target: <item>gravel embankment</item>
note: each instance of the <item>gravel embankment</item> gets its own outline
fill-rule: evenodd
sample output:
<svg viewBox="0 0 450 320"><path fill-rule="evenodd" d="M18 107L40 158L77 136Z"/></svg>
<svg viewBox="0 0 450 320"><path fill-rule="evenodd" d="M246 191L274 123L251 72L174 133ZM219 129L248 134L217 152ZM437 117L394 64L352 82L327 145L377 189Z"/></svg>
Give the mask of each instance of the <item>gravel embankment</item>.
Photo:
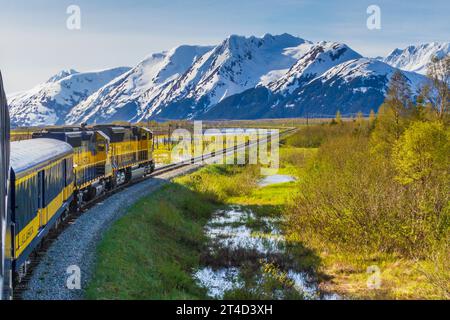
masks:
<svg viewBox="0 0 450 320"><path fill-rule="evenodd" d="M92 274L95 261L96 246L109 226L115 221L126 213L128 208L139 199L151 193L176 176L182 175L199 168L199 166L193 165L163 174L157 177L149 179L129 187L111 196L87 211L78 218L73 224L66 228L52 244L42 257L38 266L34 269L28 284L28 288L22 294L22 299L72 300L83 299L86 286ZM78 266L81 271L81 289L67 289L66 284L67 280L70 275L67 271L68 267L74 265Z"/></svg>

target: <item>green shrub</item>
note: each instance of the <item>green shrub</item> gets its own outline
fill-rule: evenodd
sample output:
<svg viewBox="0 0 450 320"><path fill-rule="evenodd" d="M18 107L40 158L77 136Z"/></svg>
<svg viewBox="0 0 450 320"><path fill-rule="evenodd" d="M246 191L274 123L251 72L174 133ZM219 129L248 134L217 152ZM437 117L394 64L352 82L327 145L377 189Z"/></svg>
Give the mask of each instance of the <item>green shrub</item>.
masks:
<svg viewBox="0 0 450 320"><path fill-rule="evenodd" d="M372 125L367 120L359 119L357 120L345 122L326 124L326 123L308 126L300 128L296 133L286 138L284 142L289 145L295 147L316 148L328 140L338 136L350 134L366 135L367 136Z"/></svg>
<svg viewBox="0 0 450 320"><path fill-rule="evenodd" d="M342 134L323 143L314 159L308 167L300 185L300 192L293 204L287 211L292 232L301 239L317 247L333 248L339 251L363 254L374 252L397 253L407 257L427 257L431 251L449 232L449 178L448 154L442 126L433 124L415 124L407 129L395 149L395 162L388 156L373 157L368 137L363 135ZM417 171L417 161L428 164L427 175L421 183L407 186L399 182L399 174L404 175L406 171L413 173ZM414 146L419 146L423 153L414 155Z"/></svg>

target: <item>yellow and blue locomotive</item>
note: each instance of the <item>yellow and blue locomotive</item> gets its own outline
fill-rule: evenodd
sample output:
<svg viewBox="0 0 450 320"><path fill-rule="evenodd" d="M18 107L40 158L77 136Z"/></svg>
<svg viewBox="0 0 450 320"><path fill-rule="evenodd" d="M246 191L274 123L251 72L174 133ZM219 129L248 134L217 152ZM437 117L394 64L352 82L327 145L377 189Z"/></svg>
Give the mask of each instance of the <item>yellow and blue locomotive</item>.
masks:
<svg viewBox="0 0 450 320"><path fill-rule="evenodd" d="M33 134L33 138L50 138L64 141L70 144L73 149L76 202L79 204L97 197L105 191L130 181L133 176L140 176L151 173L154 169L154 162L152 157L153 143L153 133L146 128L135 126L98 125L90 127L83 126L77 127L69 127L51 128Z"/></svg>

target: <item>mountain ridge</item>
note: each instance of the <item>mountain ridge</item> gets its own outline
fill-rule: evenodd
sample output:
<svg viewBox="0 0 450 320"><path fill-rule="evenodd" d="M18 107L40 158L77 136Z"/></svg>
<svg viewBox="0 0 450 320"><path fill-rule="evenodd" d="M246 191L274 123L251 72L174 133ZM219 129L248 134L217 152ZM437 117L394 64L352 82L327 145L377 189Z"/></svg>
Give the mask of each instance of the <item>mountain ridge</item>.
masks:
<svg viewBox="0 0 450 320"><path fill-rule="evenodd" d="M425 75L427 71L427 66L433 56L440 58L450 53L450 42L432 42L415 45L411 45L403 49L396 48L386 57L382 60L392 66L403 70L415 72Z"/></svg>
<svg viewBox="0 0 450 320"><path fill-rule="evenodd" d="M308 114L334 114L336 110L354 112L376 110L383 101L388 80L395 70L400 70L409 78L414 91L426 79L422 76L426 71L427 60L435 53L443 55L449 54L449 43L430 43L393 50L386 58L366 58L343 43L326 41L313 42L284 33L280 35L266 34L262 37L231 35L215 46L182 45L166 51L150 54L132 68L124 67L104 70L117 70L94 84L86 80L77 82L73 79L83 79L89 72L79 72L73 69L63 70L44 83L28 91L16 94L10 100L12 120L13 125L35 125L87 123L104 123L118 120L135 122L153 119L162 121L168 119L218 119L304 116Z"/></svg>
<svg viewBox="0 0 450 320"><path fill-rule="evenodd" d="M121 74L128 71L130 67L118 67L114 68L87 72L69 72L63 71L53 76L44 83L39 85L28 91L18 93L9 98L10 113L12 125L17 126L44 125L62 124L67 113L71 108L87 98L105 84L109 82Z"/></svg>

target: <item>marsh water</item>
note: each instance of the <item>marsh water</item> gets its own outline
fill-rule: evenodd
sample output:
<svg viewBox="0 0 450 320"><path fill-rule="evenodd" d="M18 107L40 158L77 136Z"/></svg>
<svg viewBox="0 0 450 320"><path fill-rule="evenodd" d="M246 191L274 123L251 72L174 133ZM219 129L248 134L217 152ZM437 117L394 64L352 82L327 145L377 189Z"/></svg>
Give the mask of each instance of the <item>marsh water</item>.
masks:
<svg viewBox="0 0 450 320"><path fill-rule="evenodd" d="M259 181L258 185L261 187L263 187L275 184L291 182L295 181L295 179L293 176L287 175L283 175L278 174L274 175L270 175L265 177Z"/></svg>
<svg viewBox="0 0 450 320"><path fill-rule="evenodd" d="M338 299L338 296L321 292L318 287L317 278L311 268L310 263L304 263L303 259L313 259L308 251L299 244L288 241L282 231L283 220L276 214L263 214L244 206L232 205L215 212L205 228L208 239L208 243L201 258L202 267L194 271L193 277L200 286L206 288L208 296L219 299L227 298L282 299ZM276 183L282 183L295 180L289 176L276 177L272 176L271 180L260 180L260 186L265 186Z"/></svg>

